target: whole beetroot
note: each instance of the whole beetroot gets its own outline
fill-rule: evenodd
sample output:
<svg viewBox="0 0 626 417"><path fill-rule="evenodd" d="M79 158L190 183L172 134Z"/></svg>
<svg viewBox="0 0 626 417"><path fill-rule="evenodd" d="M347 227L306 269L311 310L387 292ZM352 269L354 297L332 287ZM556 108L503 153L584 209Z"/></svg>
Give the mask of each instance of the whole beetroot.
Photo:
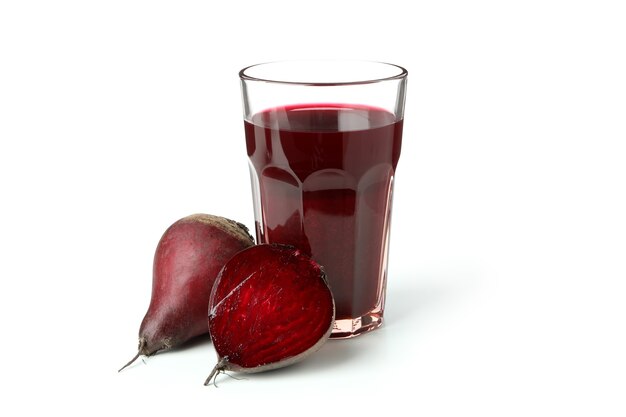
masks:
<svg viewBox="0 0 626 417"><path fill-rule="evenodd" d="M245 226L230 219L206 214L195 214L179 220L170 226L160 239L154 257L152 294L150 304L139 330L139 343L137 355L123 367L120 371L128 366L141 355L149 356L161 350L165 350L177 346L194 337L209 332L206 315L212 288L219 271L232 256L245 248L254 245L254 241Z"/></svg>

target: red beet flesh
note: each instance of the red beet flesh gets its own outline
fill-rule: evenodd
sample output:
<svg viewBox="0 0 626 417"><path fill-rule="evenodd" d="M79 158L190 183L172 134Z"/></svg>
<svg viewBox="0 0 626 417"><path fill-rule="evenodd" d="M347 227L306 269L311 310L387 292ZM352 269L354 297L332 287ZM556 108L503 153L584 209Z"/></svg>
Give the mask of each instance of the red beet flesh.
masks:
<svg viewBox="0 0 626 417"><path fill-rule="evenodd" d="M221 371L256 372L287 366L300 360L321 347L328 338L333 326L335 312L333 299L322 268L308 256L293 247L263 244L248 248L240 252L228 261L220 273L213 288L209 305L209 327L214 346L218 354L218 363L205 383L209 383L213 376Z"/></svg>
<svg viewBox="0 0 626 417"><path fill-rule="evenodd" d="M194 337L208 332L206 317L208 302L215 279L223 266L233 255L255 243L244 226L226 218L204 214L196 214L181 219L169 227L160 240L154 258L152 295L150 305L139 329L139 347L137 356L122 368L122 370L141 355L150 355L158 351L172 348Z"/></svg>

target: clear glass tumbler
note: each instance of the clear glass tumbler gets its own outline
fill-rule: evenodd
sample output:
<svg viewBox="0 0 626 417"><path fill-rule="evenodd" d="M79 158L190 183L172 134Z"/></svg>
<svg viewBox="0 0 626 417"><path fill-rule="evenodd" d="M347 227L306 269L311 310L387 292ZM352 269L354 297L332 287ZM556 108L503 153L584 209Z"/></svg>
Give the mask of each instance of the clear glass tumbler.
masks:
<svg viewBox="0 0 626 417"><path fill-rule="evenodd" d="M387 63L355 61L286 61L253 65L240 71L244 110L245 135L250 168L258 242L290 244L306 252L324 267L336 303L336 321L331 338L351 337L378 328L383 322L393 184L396 167L400 156L407 74L404 68Z"/></svg>

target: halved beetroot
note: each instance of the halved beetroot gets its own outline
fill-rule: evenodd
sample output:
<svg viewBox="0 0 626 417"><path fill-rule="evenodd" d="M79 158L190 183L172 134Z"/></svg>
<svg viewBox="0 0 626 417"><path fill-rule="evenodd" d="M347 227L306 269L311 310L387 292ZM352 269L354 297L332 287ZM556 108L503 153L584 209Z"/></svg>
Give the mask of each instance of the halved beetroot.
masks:
<svg viewBox="0 0 626 417"><path fill-rule="evenodd" d="M322 267L301 251L289 246L263 244L244 249L228 261L219 274L213 288L209 304L209 331L218 355L218 362L204 384L208 385L217 373L228 370L247 373L264 371L293 364L319 349L328 338L333 327L335 310L333 298Z"/></svg>

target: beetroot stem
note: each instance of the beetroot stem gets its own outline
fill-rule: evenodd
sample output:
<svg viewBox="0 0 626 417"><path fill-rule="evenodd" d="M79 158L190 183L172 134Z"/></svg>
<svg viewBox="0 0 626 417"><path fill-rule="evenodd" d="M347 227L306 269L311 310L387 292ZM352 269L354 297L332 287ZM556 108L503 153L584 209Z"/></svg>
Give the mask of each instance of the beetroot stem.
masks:
<svg viewBox="0 0 626 417"><path fill-rule="evenodd" d="M130 365L138 358L142 355L142 351L145 347L146 343L146 341L144 338L140 338L139 342L138 351L136 355L127 363L121 368L117 371L120 372L124 369Z"/></svg>
<svg viewBox="0 0 626 417"><path fill-rule="evenodd" d="M212 370L210 374L207 378L204 383L205 386L209 385L211 381L214 377L216 378L218 373L224 371L228 363L228 356L221 358Z"/></svg>

